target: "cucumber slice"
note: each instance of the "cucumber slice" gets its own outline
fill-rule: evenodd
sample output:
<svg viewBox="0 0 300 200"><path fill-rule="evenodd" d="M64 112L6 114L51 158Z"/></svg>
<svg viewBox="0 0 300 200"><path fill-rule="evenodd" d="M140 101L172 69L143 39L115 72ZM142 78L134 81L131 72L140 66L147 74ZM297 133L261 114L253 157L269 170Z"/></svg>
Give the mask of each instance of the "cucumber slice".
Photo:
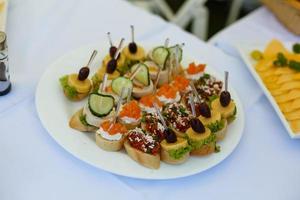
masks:
<svg viewBox="0 0 300 200"><path fill-rule="evenodd" d="M137 64L131 67L131 73L132 73L136 70L139 65L140 67L139 71L134 78L144 85L145 86L149 86L150 82L149 70L147 66L145 64L139 63L141 64Z"/></svg>
<svg viewBox="0 0 300 200"><path fill-rule="evenodd" d="M174 56L176 53L176 47L177 49L176 45L174 46L168 48L168 49L170 53L170 57L168 58L171 58L173 54ZM179 62L183 61L182 60L182 56L183 52L182 48L179 47L178 52L179 56L178 54L179 58Z"/></svg>
<svg viewBox="0 0 300 200"><path fill-rule="evenodd" d="M152 57L153 61L157 64L164 70L165 68L165 66L170 54L168 49L164 47L160 46L162 47L158 47L154 49L153 49L152 53Z"/></svg>
<svg viewBox="0 0 300 200"><path fill-rule="evenodd" d="M114 104L114 100L113 96L96 93L93 93L89 95L89 96L88 102L89 108L92 114L98 117L102 117L106 116L112 111Z"/></svg>
<svg viewBox="0 0 300 200"><path fill-rule="evenodd" d="M120 96L121 94L122 89L123 87L131 89L131 92L133 88L133 84L131 80L125 77L119 77L115 79L112 82L112 89L116 94ZM126 98L128 94L126 92L124 98Z"/></svg>

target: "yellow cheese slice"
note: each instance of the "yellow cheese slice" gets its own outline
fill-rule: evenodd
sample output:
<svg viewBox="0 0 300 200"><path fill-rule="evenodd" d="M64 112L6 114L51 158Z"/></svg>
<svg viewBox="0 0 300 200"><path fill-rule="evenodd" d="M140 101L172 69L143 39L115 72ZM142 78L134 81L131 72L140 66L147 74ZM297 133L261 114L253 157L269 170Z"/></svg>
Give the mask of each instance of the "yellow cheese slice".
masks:
<svg viewBox="0 0 300 200"><path fill-rule="evenodd" d="M291 120L293 121L289 121L290 126L294 132L295 133L299 133L300 135L300 120Z"/></svg>
<svg viewBox="0 0 300 200"><path fill-rule="evenodd" d="M275 100L279 103L282 103L290 101L296 99L300 98L300 90L298 89L294 90L292 90L287 93L280 95L276 97L275 96Z"/></svg>
<svg viewBox="0 0 300 200"><path fill-rule="evenodd" d="M296 110L295 110L284 114L287 120L296 120L300 119L300 109Z"/></svg>
<svg viewBox="0 0 300 200"><path fill-rule="evenodd" d="M273 97L274 95L274 97L277 96L281 95L287 92L284 91L276 90L275 90L270 90L270 91Z"/></svg>
<svg viewBox="0 0 300 200"><path fill-rule="evenodd" d="M288 82L281 85L280 88L276 89L273 90L275 91L286 91L294 89L299 89L300 87L300 81L295 81L291 82Z"/></svg>
<svg viewBox="0 0 300 200"><path fill-rule="evenodd" d="M284 54L288 54L289 52L279 40L273 39L267 46L265 49L263 54L265 58L269 58L276 57L279 52L282 52Z"/></svg>
<svg viewBox="0 0 300 200"><path fill-rule="evenodd" d="M273 65L273 60L269 59L262 59L264 60L260 60L257 64L256 67L255 67L257 71L262 72L266 71L270 69L275 68Z"/></svg>
<svg viewBox="0 0 300 200"><path fill-rule="evenodd" d="M284 74L279 76L276 82L277 84L281 84L286 82L297 81L295 80L300 80L300 73L295 73L297 74Z"/></svg>
<svg viewBox="0 0 300 200"><path fill-rule="evenodd" d="M265 83L266 87L270 90L272 91L273 90L277 90L275 89L279 90L281 86L281 85L274 83Z"/></svg>
<svg viewBox="0 0 300 200"><path fill-rule="evenodd" d="M292 101L291 105L291 109L295 110L300 108L300 99L296 99Z"/></svg>
<svg viewBox="0 0 300 200"><path fill-rule="evenodd" d="M258 73L262 79L267 78L267 77L275 75L274 72L274 70L267 70L269 71L259 72Z"/></svg>
<svg viewBox="0 0 300 200"><path fill-rule="evenodd" d="M288 101L290 102L280 103L278 104L280 108L283 113L287 113L293 111L292 105L293 101Z"/></svg>
<svg viewBox="0 0 300 200"><path fill-rule="evenodd" d="M275 84L273 83L277 84L277 79L278 81L279 76L274 75L272 76L266 77L263 81L265 82L263 83Z"/></svg>
<svg viewBox="0 0 300 200"><path fill-rule="evenodd" d="M274 72L275 75L290 74L294 74L297 72L295 70L291 69L288 67L277 67Z"/></svg>

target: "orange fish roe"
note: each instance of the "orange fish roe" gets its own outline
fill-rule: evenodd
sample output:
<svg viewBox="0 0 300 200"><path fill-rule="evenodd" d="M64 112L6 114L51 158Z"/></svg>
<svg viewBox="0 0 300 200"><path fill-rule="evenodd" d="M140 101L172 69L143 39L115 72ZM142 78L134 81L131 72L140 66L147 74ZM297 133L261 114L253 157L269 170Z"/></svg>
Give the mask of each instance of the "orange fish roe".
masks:
<svg viewBox="0 0 300 200"><path fill-rule="evenodd" d="M143 96L140 100L139 102L145 106L149 107L153 107L153 103L155 102L159 107L162 107L162 103L159 100L155 95L150 94L150 95Z"/></svg>
<svg viewBox="0 0 300 200"><path fill-rule="evenodd" d="M111 128L110 127L111 126L111 121L107 120L108 121L104 121L101 125L101 126L103 129L103 130L107 132L111 135L113 135L119 133L123 134L127 132L127 131L126 127L119 123L117 123L113 124ZM109 127L111 129L109 131Z"/></svg>
<svg viewBox="0 0 300 200"><path fill-rule="evenodd" d="M138 104L137 101L133 101L135 100L131 101L123 106L121 111L119 115L121 117L127 117L131 118L138 119L141 117L141 109Z"/></svg>
<svg viewBox="0 0 300 200"><path fill-rule="evenodd" d="M174 79L173 86L175 87L180 91L185 90L189 85L190 80L189 82L189 80L182 76L176 76Z"/></svg>
<svg viewBox="0 0 300 200"><path fill-rule="evenodd" d="M110 93L114 92L112 90L112 88L113 87L109 86L105 88L105 91Z"/></svg>
<svg viewBox="0 0 300 200"><path fill-rule="evenodd" d="M193 61L192 63L190 63L188 68L187 70L188 74L196 74L200 72L203 72L205 69L206 65L204 64L200 64L196 65Z"/></svg>
<svg viewBox="0 0 300 200"><path fill-rule="evenodd" d="M167 98L172 99L176 98L177 88L175 88L168 84L163 84L165 85L162 85L159 89L157 93L158 96L165 96Z"/></svg>

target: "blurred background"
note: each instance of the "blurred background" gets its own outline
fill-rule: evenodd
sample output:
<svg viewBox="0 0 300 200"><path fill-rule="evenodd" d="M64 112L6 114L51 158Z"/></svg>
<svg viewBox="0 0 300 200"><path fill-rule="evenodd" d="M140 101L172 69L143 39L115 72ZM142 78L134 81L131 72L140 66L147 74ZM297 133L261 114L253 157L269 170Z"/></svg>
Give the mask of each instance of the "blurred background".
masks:
<svg viewBox="0 0 300 200"><path fill-rule="evenodd" d="M244 16L255 9L260 6L259 0L127 0L130 2L146 10L155 14L159 15L168 21L170 21L191 32L195 35L201 39L206 40L219 31L232 23L238 19Z"/></svg>

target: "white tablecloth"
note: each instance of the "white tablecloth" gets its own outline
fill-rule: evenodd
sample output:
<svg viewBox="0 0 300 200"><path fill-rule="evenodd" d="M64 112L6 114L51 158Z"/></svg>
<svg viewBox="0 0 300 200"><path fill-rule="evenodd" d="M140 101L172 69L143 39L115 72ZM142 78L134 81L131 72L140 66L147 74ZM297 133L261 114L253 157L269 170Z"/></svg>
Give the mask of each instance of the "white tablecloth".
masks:
<svg viewBox="0 0 300 200"><path fill-rule="evenodd" d="M102 0L78 1L66 0L62 1L56 0L39 1L35 0L10 0L7 29L11 72L13 84L13 91L8 95L0 98L0 200L70 199L184 199L300 199L299 187L300 183L300 146L298 140L291 140L276 115L272 108L243 64L238 58L231 55L227 55L215 47L204 43L173 25L128 4L119 0L106 1ZM106 40L105 33L111 31L114 39L124 36L129 37L129 24L135 24L138 41L147 41L160 42L169 36L172 42L186 42L186 48L192 50L196 56L221 71L226 69L230 71L230 80L242 99L246 113L246 125L243 137L236 150L224 161L219 165L203 173L189 177L166 181L146 181L117 176L92 167L73 157L57 144L47 133L42 126L37 115L34 102L34 95L36 86L41 75L50 63L58 57L75 48L101 40ZM280 26L271 18L269 13L263 10L263 14L269 18L264 24L280 32ZM245 27L248 22L254 27L256 13L240 24ZM251 30L242 28L246 39L254 39L246 36ZM208 54L214 54L216 59L206 60ZM265 31L255 35L267 38ZM232 29L237 29L238 25L234 25Z"/></svg>

